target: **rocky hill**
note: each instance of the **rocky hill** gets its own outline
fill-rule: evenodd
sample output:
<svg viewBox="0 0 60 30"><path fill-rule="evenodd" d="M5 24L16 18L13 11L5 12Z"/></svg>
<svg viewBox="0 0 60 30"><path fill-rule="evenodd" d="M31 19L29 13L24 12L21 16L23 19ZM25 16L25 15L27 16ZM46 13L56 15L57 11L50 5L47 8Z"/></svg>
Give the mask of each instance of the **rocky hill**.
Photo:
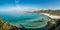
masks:
<svg viewBox="0 0 60 30"><path fill-rule="evenodd" d="M50 9L46 10L40 10L29 12L31 11L27 11L27 13L48 13L54 15L59 15L60 17L60 10L53 10Z"/></svg>

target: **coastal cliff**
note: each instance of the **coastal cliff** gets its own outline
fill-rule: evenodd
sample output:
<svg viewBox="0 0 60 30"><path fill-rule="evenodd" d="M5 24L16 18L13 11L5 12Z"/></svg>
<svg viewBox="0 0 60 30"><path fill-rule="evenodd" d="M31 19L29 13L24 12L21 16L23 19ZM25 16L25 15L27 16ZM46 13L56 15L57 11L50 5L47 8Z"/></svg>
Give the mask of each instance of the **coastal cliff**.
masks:
<svg viewBox="0 0 60 30"><path fill-rule="evenodd" d="M0 18L0 30L20 30L20 27L19 27L12 25L11 25L7 23L2 21L2 18Z"/></svg>

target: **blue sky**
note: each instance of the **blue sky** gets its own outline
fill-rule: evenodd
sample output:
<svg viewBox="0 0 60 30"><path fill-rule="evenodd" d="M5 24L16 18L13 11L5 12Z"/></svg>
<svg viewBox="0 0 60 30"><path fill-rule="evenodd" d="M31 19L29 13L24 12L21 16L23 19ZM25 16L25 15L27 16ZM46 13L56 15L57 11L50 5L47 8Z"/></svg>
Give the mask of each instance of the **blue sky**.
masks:
<svg viewBox="0 0 60 30"><path fill-rule="evenodd" d="M60 0L0 0L0 10L7 10L14 9L12 10L17 9L15 10L19 9L17 10L22 9L38 9L36 10L41 9L60 9Z"/></svg>

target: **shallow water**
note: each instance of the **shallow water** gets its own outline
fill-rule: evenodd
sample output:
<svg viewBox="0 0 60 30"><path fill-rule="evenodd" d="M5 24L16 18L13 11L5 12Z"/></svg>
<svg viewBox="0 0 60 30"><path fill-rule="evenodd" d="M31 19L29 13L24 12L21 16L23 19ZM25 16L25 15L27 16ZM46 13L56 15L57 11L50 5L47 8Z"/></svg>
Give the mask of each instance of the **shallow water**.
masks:
<svg viewBox="0 0 60 30"><path fill-rule="evenodd" d="M49 20L51 20L49 17L41 14L21 14L18 16L7 15L3 15L2 17L4 22L6 22L10 24L15 24L19 26L21 26L21 25L25 27L26 28L40 28L45 26Z"/></svg>

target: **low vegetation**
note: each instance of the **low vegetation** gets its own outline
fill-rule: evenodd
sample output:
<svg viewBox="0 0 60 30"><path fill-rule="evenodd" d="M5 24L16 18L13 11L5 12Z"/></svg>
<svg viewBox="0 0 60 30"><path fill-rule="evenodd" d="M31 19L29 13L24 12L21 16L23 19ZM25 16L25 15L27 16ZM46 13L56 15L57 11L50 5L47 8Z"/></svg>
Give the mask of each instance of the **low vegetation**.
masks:
<svg viewBox="0 0 60 30"><path fill-rule="evenodd" d="M60 17L60 10L53 10L50 9L46 10L41 10L29 12L27 13L48 13L54 15L59 15Z"/></svg>

